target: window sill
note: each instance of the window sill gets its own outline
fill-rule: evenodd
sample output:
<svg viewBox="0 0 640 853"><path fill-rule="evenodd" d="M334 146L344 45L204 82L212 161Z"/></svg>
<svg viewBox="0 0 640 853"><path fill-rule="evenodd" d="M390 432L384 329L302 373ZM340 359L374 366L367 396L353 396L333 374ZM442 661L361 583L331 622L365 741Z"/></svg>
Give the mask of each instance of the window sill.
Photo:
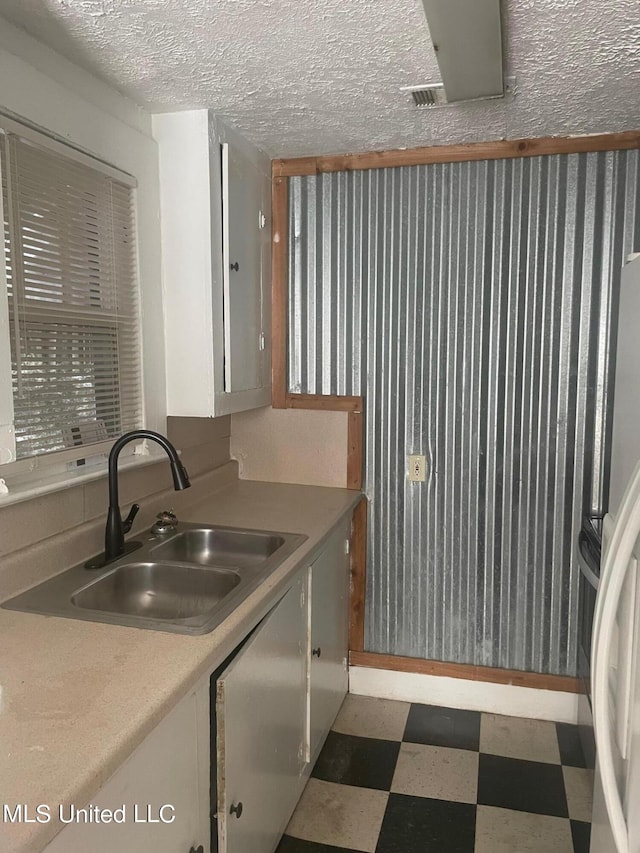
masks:
<svg viewBox="0 0 640 853"><path fill-rule="evenodd" d="M47 475L42 471L21 477L7 477L7 487L10 491L5 494L0 494L0 508L40 497L45 495L79 486L102 479L106 479L108 472L108 465L106 457L105 460L84 468ZM139 468L151 465L166 459L166 454L160 448L150 447L147 454L132 454L128 456L121 456L118 462L118 470L123 471ZM2 477L2 469L0 465L0 477Z"/></svg>

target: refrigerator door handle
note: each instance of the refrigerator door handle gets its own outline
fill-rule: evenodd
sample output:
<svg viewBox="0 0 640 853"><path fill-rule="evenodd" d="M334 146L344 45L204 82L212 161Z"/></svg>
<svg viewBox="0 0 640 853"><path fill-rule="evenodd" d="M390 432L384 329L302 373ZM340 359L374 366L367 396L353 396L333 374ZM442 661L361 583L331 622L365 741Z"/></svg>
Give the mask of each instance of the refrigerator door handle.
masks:
<svg viewBox="0 0 640 853"><path fill-rule="evenodd" d="M578 554L580 570L591 586L597 590L600 582L599 576L593 568L598 566L597 559L590 548L586 535L581 531L578 538Z"/></svg>
<svg viewBox="0 0 640 853"><path fill-rule="evenodd" d="M614 531L605 557L596 607L592 648L593 672L592 678L594 730L598 755L598 762L604 794L605 803L618 853L629 853L628 832L622 803L616 778L611 735L608 676L610 654L618 605L637 539L640 534L640 463L632 475L621 503Z"/></svg>

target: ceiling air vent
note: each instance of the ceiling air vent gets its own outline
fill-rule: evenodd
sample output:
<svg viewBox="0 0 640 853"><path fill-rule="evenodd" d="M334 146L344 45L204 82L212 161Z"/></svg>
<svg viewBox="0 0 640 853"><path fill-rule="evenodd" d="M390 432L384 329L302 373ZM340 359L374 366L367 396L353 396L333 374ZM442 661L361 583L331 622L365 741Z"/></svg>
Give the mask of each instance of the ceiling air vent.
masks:
<svg viewBox="0 0 640 853"><path fill-rule="evenodd" d="M446 95L442 84L426 84L422 86L412 87L405 87L400 91L406 91L410 93L413 99L415 106L422 108L429 107L442 106L447 104Z"/></svg>

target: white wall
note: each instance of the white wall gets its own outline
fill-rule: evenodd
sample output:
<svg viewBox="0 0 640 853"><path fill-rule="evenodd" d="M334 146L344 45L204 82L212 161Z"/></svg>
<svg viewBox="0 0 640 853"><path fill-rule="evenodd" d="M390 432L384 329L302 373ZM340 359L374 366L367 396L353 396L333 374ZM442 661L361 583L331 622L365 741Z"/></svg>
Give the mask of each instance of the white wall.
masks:
<svg viewBox="0 0 640 853"><path fill-rule="evenodd" d="M151 117L131 101L0 18L0 111L33 124L134 176L138 180L137 205L140 285L141 289L143 326L146 331L143 362L143 378L147 402L147 423L162 431L165 427L166 407L164 372L164 350L159 203L159 187L157 146L151 135Z"/></svg>

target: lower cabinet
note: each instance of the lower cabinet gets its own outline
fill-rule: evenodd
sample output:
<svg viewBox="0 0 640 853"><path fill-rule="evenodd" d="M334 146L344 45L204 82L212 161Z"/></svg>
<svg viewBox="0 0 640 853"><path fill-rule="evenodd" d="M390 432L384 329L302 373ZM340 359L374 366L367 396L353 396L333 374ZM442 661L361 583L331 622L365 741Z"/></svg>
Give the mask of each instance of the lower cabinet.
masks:
<svg viewBox="0 0 640 853"><path fill-rule="evenodd" d="M334 533L323 552L310 567L310 618L308 671L309 675L308 707L310 760L313 765L348 690L348 639L349 559L348 555L349 527Z"/></svg>
<svg viewBox="0 0 640 853"><path fill-rule="evenodd" d="M218 853L273 853L295 807L310 772L347 691L349 549L349 524L337 528L314 563L300 574L296 582L256 630L217 681L216 698Z"/></svg>
<svg viewBox="0 0 640 853"><path fill-rule="evenodd" d="M275 848L299 797L301 777L305 766L306 665L305 655L306 625L306 584L300 578L263 622L217 682L216 703L218 803L217 808L219 853L241 853L271 851Z"/></svg>
<svg viewBox="0 0 640 853"><path fill-rule="evenodd" d="M107 853L137 851L160 853L184 853L209 851L208 726L209 707L208 684L203 684L184 698L162 721L106 783L90 806L83 807L89 815L99 814L104 821L110 812L114 818L108 823L84 822L83 814L75 814L82 822L68 823L47 847L45 853ZM73 816L65 805L62 819L67 821Z"/></svg>

